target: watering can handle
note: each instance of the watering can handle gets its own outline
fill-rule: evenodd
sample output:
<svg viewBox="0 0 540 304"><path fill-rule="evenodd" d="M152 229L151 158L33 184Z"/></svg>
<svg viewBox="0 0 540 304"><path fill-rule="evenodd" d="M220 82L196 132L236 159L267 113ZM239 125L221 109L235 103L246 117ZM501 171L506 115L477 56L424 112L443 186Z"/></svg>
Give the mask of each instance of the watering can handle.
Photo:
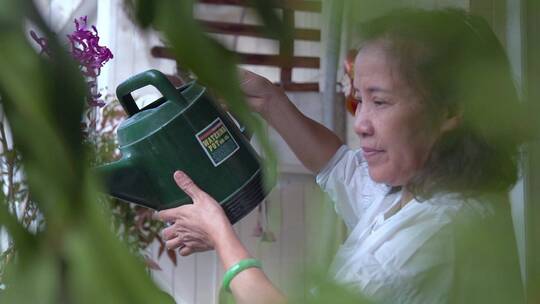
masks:
<svg viewBox="0 0 540 304"><path fill-rule="evenodd" d="M249 142L251 139L253 135L251 131L246 128L245 124L244 124L231 113L232 112L227 111L226 112L229 117L234 123L247 140Z"/></svg>
<svg viewBox="0 0 540 304"><path fill-rule="evenodd" d="M134 115L140 111L131 93L136 90L144 87L148 85L152 85L168 100L174 101L184 105L189 104L170 82L164 74L154 69L152 69L133 76L126 80L117 87L116 94L125 112L130 116Z"/></svg>

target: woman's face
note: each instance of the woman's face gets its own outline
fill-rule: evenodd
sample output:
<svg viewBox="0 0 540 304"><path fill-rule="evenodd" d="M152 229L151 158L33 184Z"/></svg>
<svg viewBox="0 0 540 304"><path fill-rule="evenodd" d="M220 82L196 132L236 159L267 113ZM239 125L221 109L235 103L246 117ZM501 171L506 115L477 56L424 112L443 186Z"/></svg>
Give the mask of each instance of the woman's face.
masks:
<svg viewBox="0 0 540 304"><path fill-rule="evenodd" d="M435 125L428 119L427 108L418 90L414 89L404 76L399 69L398 61L391 57L386 49L384 41L370 43L362 48L355 60L354 73L354 85L356 96L359 101L355 116L354 130L359 135L363 155L367 161L370 175L374 181L394 186L402 186L407 184L424 165L435 142L442 132L440 124Z"/></svg>

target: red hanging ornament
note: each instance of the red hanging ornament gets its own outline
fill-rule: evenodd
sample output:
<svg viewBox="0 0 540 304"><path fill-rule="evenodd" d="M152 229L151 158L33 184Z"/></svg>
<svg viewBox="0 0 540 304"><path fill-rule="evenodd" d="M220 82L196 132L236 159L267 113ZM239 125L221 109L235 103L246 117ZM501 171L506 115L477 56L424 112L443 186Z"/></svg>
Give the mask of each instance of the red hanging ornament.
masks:
<svg viewBox="0 0 540 304"><path fill-rule="evenodd" d="M355 98L354 91L354 87L353 83L354 77L354 63L356 56L358 52L356 49L353 49L348 52L344 63L345 71L345 77L349 84L344 91L345 97L345 106L348 112L353 115L355 114L358 102L359 101Z"/></svg>

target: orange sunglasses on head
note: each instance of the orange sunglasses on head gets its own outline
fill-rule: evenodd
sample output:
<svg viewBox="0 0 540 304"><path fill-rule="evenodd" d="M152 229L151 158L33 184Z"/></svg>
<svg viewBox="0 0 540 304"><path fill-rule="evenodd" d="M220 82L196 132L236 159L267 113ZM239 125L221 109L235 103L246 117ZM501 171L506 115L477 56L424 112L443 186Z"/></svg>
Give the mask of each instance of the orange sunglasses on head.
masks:
<svg viewBox="0 0 540 304"><path fill-rule="evenodd" d="M349 81L349 88L344 90L345 98L345 106L347 110L350 114L355 115L356 109L359 101L355 97L355 92L353 84L354 74L354 62L358 51L355 49L353 49L348 52L344 63L345 71L345 76Z"/></svg>

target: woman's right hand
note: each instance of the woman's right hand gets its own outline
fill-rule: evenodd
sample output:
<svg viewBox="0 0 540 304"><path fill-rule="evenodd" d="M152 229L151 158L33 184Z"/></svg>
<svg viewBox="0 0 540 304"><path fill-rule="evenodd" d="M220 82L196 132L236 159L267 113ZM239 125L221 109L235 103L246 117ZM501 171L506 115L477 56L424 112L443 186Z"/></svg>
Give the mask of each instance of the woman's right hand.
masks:
<svg viewBox="0 0 540 304"><path fill-rule="evenodd" d="M249 71L240 68L240 86L245 95L250 108L265 118L268 117L273 102L279 102L279 98L286 98L283 90L279 87L273 84L271 81L264 77Z"/></svg>

